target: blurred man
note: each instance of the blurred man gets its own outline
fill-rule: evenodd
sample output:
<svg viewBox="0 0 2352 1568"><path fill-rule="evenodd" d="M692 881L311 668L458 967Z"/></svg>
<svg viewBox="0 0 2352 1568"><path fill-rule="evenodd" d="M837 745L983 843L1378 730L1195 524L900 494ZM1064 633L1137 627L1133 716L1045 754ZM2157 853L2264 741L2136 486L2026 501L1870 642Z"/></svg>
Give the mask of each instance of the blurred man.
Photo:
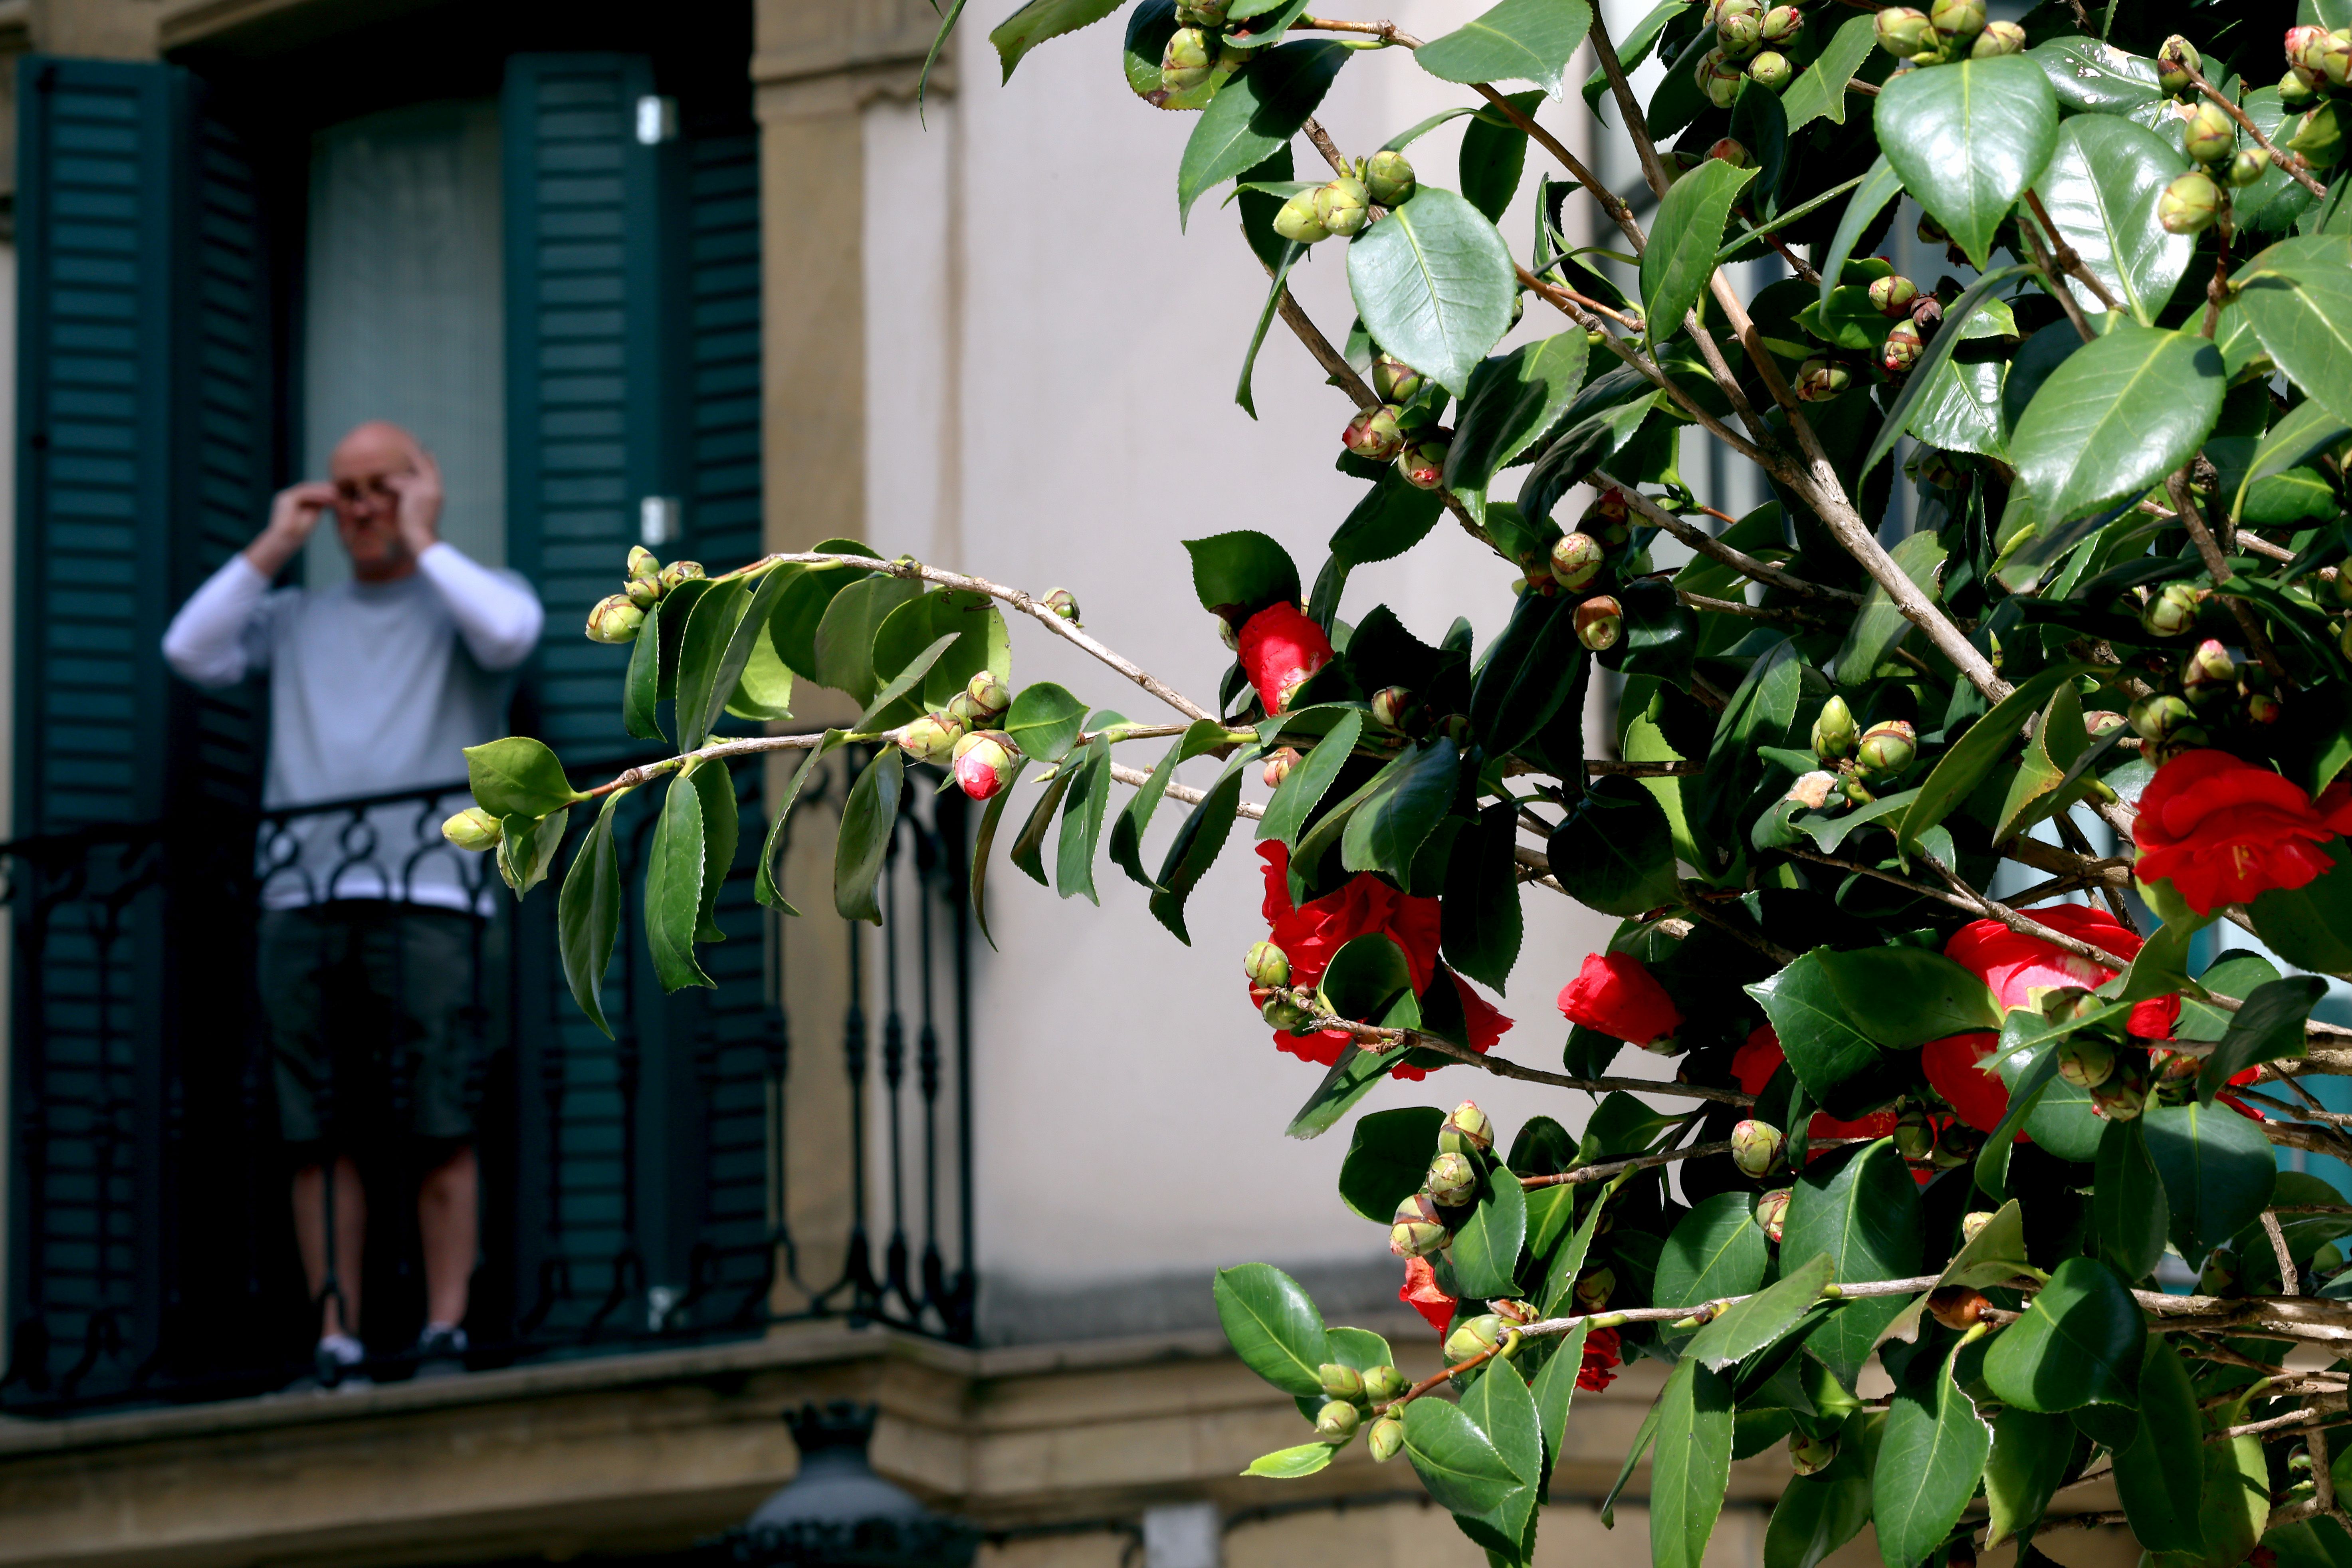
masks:
<svg viewBox="0 0 2352 1568"><path fill-rule="evenodd" d="M265 882L258 963L283 1137L294 1154L293 1214L303 1264L321 1316L316 1362L322 1386L357 1380L364 1355L358 1334L366 1204L352 1151L367 1135L404 1137L423 1173L416 1197L429 1320L415 1350L421 1367L454 1370L467 1347L463 1323L477 1245L478 1180L471 1100L474 1064L491 985L480 982L485 910L440 845L433 810L374 808L364 820L373 852L357 856L341 845L349 816L299 819L270 845L269 861L289 867ZM406 430L373 421L350 431L332 451L328 480L299 483L277 495L267 528L189 598L166 632L163 651L178 675L209 688L268 675L271 723L264 807L294 806L453 782L465 773L461 750L503 734L514 671L535 648L544 616L534 592L517 574L484 568L437 536L444 491L437 466ZM352 580L322 590L268 587L330 513L352 563Z"/></svg>

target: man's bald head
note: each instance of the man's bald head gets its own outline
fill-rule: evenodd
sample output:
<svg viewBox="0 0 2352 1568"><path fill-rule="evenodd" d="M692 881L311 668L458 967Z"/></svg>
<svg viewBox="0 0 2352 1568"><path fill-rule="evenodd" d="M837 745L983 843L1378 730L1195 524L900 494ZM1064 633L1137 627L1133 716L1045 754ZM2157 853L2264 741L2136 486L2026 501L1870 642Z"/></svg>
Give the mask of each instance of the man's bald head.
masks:
<svg viewBox="0 0 2352 1568"><path fill-rule="evenodd" d="M415 567L415 552L399 530L400 488L418 475L431 473L432 465L415 436L392 421L370 420L354 426L335 446L329 459L329 476L337 491L338 533L352 560L354 575L362 581L388 581L407 575ZM434 507L437 515L437 475Z"/></svg>

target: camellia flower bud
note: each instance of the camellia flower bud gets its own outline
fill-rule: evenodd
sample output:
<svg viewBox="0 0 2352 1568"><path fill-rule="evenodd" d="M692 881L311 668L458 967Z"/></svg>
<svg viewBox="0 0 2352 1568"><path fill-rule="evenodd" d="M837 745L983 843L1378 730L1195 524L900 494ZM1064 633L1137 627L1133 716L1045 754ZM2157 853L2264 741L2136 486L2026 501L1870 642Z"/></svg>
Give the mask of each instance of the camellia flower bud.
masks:
<svg viewBox="0 0 2352 1568"><path fill-rule="evenodd" d="M2198 163L2210 164L2230 157L2235 147L2238 129L2236 123L2221 106L2206 100L2197 105L2184 121L2184 147L2189 157Z"/></svg>
<svg viewBox="0 0 2352 1568"><path fill-rule="evenodd" d="M1425 1194L1416 1194L1399 1205L1392 1218L1391 1249L1393 1255L1408 1258L1422 1258L1441 1249L1445 1244L1449 1236L1434 1205Z"/></svg>
<svg viewBox="0 0 2352 1568"><path fill-rule="evenodd" d="M2026 35L2021 24L2004 20L1990 21L1971 46L1970 54L1973 58L1986 58L2022 53L2026 45Z"/></svg>
<svg viewBox="0 0 2352 1568"><path fill-rule="evenodd" d="M2196 74L2201 71L2201 55L2195 46L2178 34L2167 37L2156 56L2159 86L2166 93L2179 93L2188 89Z"/></svg>
<svg viewBox="0 0 2352 1568"><path fill-rule="evenodd" d="M1402 1394L1411 1386L1411 1383L1394 1364L1384 1364L1363 1373L1364 1394L1367 1399L1376 1404L1384 1404Z"/></svg>
<svg viewBox="0 0 2352 1568"><path fill-rule="evenodd" d="M2324 39L2315 43L2307 54L2304 63L2317 75L2319 86L2340 89L2352 84L2352 33L2345 29L2336 29L2328 33Z"/></svg>
<svg viewBox="0 0 2352 1568"><path fill-rule="evenodd" d="M653 578L642 579L633 577L625 583L624 592L628 600L641 610L650 609L661 597L662 591L657 576Z"/></svg>
<svg viewBox="0 0 2352 1568"><path fill-rule="evenodd" d="M1589 598L1577 605L1573 612L1573 626L1579 639L1587 648L1596 652L1604 651L1615 645L1622 636L1622 613L1621 604L1612 596L1603 595Z"/></svg>
<svg viewBox="0 0 2352 1568"><path fill-rule="evenodd" d="M984 719L992 720L1008 710L1013 695L1005 681L990 671L983 670L975 674L968 683L964 694L976 714Z"/></svg>
<svg viewBox="0 0 2352 1568"><path fill-rule="evenodd" d="M1867 288L1871 304L1883 314L1891 317L1909 317L1914 301L1919 297L1919 290L1912 279L1898 274L1892 274L1871 280Z"/></svg>
<svg viewBox="0 0 2352 1568"><path fill-rule="evenodd" d="M1757 52L1761 44L1762 9L1752 0L1743 4L1727 5L1719 10L1717 30L1717 45L1724 58L1732 61L1743 60Z"/></svg>
<svg viewBox="0 0 2352 1568"><path fill-rule="evenodd" d="M2266 726L2275 723L2283 711L2282 705L2276 698L2266 692L2252 691L2243 695L2243 711L2248 721L2258 726Z"/></svg>
<svg viewBox="0 0 2352 1568"><path fill-rule="evenodd" d="M1782 1240L1786 1213L1791 1194L1787 1188L1767 1191L1759 1197L1753 1219L1773 1243L1778 1244Z"/></svg>
<svg viewBox="0 0 2352 1568"><path fill-rule="evenodd" d="M1505 1298L1490 1301L1490 1308L1508 1324L1522 1326L1535 1321L1539 1316L1535 1308L1524 1300Z"/></svg>
<svg viewBox="0 0 2352 1568"><path fill-rule="evenodd" d="M1960 1222L1960 1232L1963 1245L1972 1242L1996 1216L1994 1211L1976 1210L1964 1214Z"/></svg>
<svg viewBox="0 0 2352 1568"><path fill-rule="evenodd" d="M1880 46L1892 55L1906 59L1934 49L1937 44L1932 20L1927 14L1909 6L1889 6L1877 10L1874 19L1875 34Z"/></svg>
<svg viewBox="0 0 2352 1568"><path fill-rule="evenodd" d="M1478 1184L1478 1173L1470 1156L1454 1152L1441 1152L1433 1158L1425 1176L1425 1188L1433 1199L1442 1207L1463 1207L1473 1202Z"/></svg>
<svg viewBox="0 0 2352 1568"><path fill-rule="evenodd" d="M1348 237L1359 233L1370 219L1370 203L1367 189L1361 182L1350 177L1343 177L1328 183L1315 190L1313 201L1317 221L1331 235Z"/></svg>
<svg viewBox="0 0 2352 1568"><path fill-rule="evenodd" d="M2086 736L2095 739L2127 722L2124 714L2111 710L2095 710L2084 712L2084 716Z"/></svg>
<svg viewBox="0 0 2352 1568"><path fill-rule="evenodd" d="M1896 323L1890 331L1881 349L1880 363L1890 375L1900 376L1907 374L1924 352L1924 343L1916 326L1907 320Z"/></svg>
<svg viewBox="0 0 2352 1568"><path fill-rule="evenodd" d="M626 559L625 576L631 582L656 583L659 577L662 565L652 551L641 545L632 547Z"/></svg>
<svg viewBox="0 0 2352 1568"><path fill-rule="evenodd" d="M1414 695L1409 689L1400 686L1392 686L1375 692L1370 702L1371 713L1382 724L1391 729L1402 729L1414 706Z"/></svg>
<svg viewBox="0 0 2352 1568"><path fill-rule="evenodd" d="M1800 1433L1791 1435L1789 1445L1791 1469L1796 1476L1804 1477L1815 1474L1833 1462L1840 1448L1834 1437L1810 1437Z"/></svg>
<svg viewBox="0 0 2352 1568"><path fill-rule="evenodd" d="M1289 959L1284 950L1270 942L1262 941L1253 945L1245 954L1244 968L1246 976L1254 985L1282 986L1288 984L1291 973Z"/></svg>
<svg viewBox="0 0 2352 1568"><path fill-rule="evenodd" d="M1343 433L1343 445L1356 455L1376 462L1384 462L1395 457L1402 447L1403 438L1399 424L1400 409L1391 405L1381 405L1371 409L1360 411L1349 423Z"/></svg>
<svg viewBox="0 0 2352 1568"><path fill-rule="evenodd" d="M1317 1432L1325 1441L1337 1445L1344 1444L1354 1436L1361 1419L1361 1413L1354 1404L1336 1399L1325 1405L1316 1416L1315 1425Z"/></svg>
<svg viewBox="0 0 2352 1568"><path fill-rule="evenodd" d="M901 731L898 743L909 759L921 763L946 764L952 760L955 747L965 732L963 726L944 713L935 713L920 717L908 723Z"/></svg>
<svg viewBox="0 0 2352 1568"><path fill-rule="evenodd" d="M1915 728L1906 721L1892 720L1874 724L1863 733L1856 749L1856 761L1864 771L1875 774L1898 775L1910 765L1916 754L1916 739Z"/></svg>
<svg viewBox="0 0 2352 1568"><path fill-rule="evenodd" d="M1277 212L1272 223L1275 232L1285 239L1310 246L1328 237L1328 232L1315 216L1315 191L1302 191L1289 197Z"/></svg>
<svg viewBox="0 0 2352 1568"><path fill-rule="evenodd" d="M1177 27L1166 42L1160 65L1160 86L1171 94L1184 92L1208 80L1213 70L1215 56L1207 32L1200 26Z"/></svg>
<svg viewBox="0 0 2352 1568"><path fill-rule="evenodd" d="M1981 32L1986 25L1986 7L1983 0L1936 0L1929 11L1930 22L1935 32L1942 38L1969 38Z"/></svg>
<svg viewBox="0 0 2352 1568"><path fill-rule="evenodd" d="M1411 401L1425 384L1425 379L1418 370L1391 355L1382 352L1373 362L1370 378L1372 388L1383 403L1401 405Z"/></svg>
<svg viewBox="0 0 2352 1568"><path fill-rule="evenodd" d="M1755 55L1746 64L1746 75L1766 90L1778 93L1784 89L1794 76L1794 68L1785 56L1778 51L1767 49Z"/></svg>
<svg viewBox="0 0 2352 1568"><path fill-rule="evenodd" d="M2138 1118L2144 1111L2147 1096L2147 1087L2136 1071L2120 1070L2089 1090L2095 1110L2111 1121L2130 1121Z"/></svg>
<svg viewBox="0 0 2352 1568"><path fill-rule="evenodd" d="M2241 188L2250 185L2261 179L2270 167L2271 157L2267 148L2242 148L2233 156L2226 173L2227 183L2231 186Z"/></svg>
<svg viewBox="0 0 2352 1568"><path fill-rule="evenodd" d="M1262 777L1269 788L1278 788L1301 759L1298 752L1294 748L1286 747L1280 749L1270 756L1262 768Z"/></svg>
<svg viewBox="0 0 2352 1568"><path fill-rule="evenodd" d="M1606 563L1607 552L1599 541L1582 531L1571 531L1554 542L1549 552L1549 574L1558 586L1571 591L1581 591L1596 580Z"/></svg>
<svg viewBox="0 0 2352 1568"><path fill-rule="evenodd" d="M1845 365L1823 357L1807 359L1801 366L1796 392L1801 401L1828 402L1841 395L1852 385L1852 373Z"/></svg>
<svg viewBox="0 0 2352 1568"><path fill-rule="evenodd" d="M700 563L690 561L675 561L661 568L659 574L659 582L665 593L676 589L682 582L703 579L707 575Z"/></svg>
<svg viewBox="0 0 2352 1568"><path fill-rule="evenodd" d="M1963 1331L1978 1323L1991 1303L1979 1290L1965 1286L1948 1286L1931 1291L1927 1300L1927 1309L1944 1327Z"/></svg>
<svg viewBox="0 0 2352 1568"><path fill-rule="evenodd" d="M1586 1273L1578 1279L1574 1288L1574 1297L1580 1309L1588 1312L1597 1311L1604 1308L1612 1295L1617 1282L1612 1270L1605 1266Z"/></svg>
<svg viewBox="0 0 2352 1568"><path fill-rule="evenodd" d="M955 782L968 797L983 802L998 794L1011 779L1020 760L1020 752L1008 735L991 730L968 733L952 744L951 763Z"/></svg>
<svg viewBox="0 0 2352 1568"><path fill-rule="evenodd" d="M1709 147L1706 155L1706 160L1724 162L1738 169L1749 167L1752 160L1747 148L1736 139L1727 136L1719 139Z"/></svg>
<svg viewBox="0 0 2352 1568"><path fill-rule="evenodd" d="M1487 1313L1468 1319L1456 1327L1444 1342L1444 1353L1448 1364L1457 1364L1496 1350L1508 1331L1498 1314Z"/></svg>
<svg viewBox="0 0 2352 1568"><path fill-rule="evenodd" d="M2282 77L2277 88L2282 107L2291 111L2307 108L2317 97L2316 86L2308 76L2298 68L2292 68Z"/></svg>
<svg viewBox="0 0 2352 1568"><path fill-rule="evenodd" d="M2221 187L2203 171L2190 171L2171 181L2159 199L2158 213L2159 223L2169 233L2188 236L2200 233L2215 220L2224 203Z"/></svg>
<svg viewBox="0 0 2352 1568"><path fill-rule="evenodd" d="M1318 1368L1319 1381L1326 1394L1333 1399L1353 1402L1363 1400L1366 1393L1365 1378L1360 1370L1343 1363L1323 1363Z"/></svg>
<svg viewBox="0 0 2352 1568"><path fill-rule="evenodd" d="M1418 489L1431 491L1441 488L1444 465L1450 444L1451 431L1442 426L1421 434L1408 441L1398 458L1399 468L1409 484Z"/></svg>
<svg viewBox="0 0 2352 1568"><path fill-rule="evenodd" d="M1045 607L1059 618L1082 626L1078 604L1074 595L1066 589L1058 587L1050 591L1042 602Z"/></svg>
<svg viewBox="0 0 2352 1568"><path fill-rule="evenodd" d="M1383 149L1371 154L1364 164L1361 177L1371 201L1380 206L1392 208L1409 200L1417 189L1416 176L1411 163L1401 152Z"/></svg>
<svg viewBox="0 0 2352 1568"><path fill-rule="evenodd" d="M453 815L443 822L441 831L446 840L457 848L474 852L484 852L497 847L502 837L502 821L480 806L471 806Z"/></svg>
<svg viewBox="0 0 2352 1568"><path fill-rule="evenodd" d="M1266 1000L1261 1009L1261 1016L1264 1021L1276 1029L1297 1033L1305 1028L1312 1020L1311 1011L1286 995L1275 995Z"/></svg>
<svg viewBox="0 0 2352 1568"><path fill-rule="evenodd" d="M2328 44L2328 29L2314 25L2300 25L2288 28L2284 36L2284 54L2287 63L2316 76Z"/></svg>
<svg viewBox="0 0 2352 1568"><path fill-rule="evenodd" d="M1844 757L1851 752L1859 736L1859 729L1849 706L1842 696L1833 694L1824 703L1811 728L1811 740L1816 755L1825 761Z"/></svg>
<svg viewBox="0 0 2352 1568"><path fill-rule="evenodd" d="M1404 1438L1404 1426L1401 1415L1393 1413L1382 1416L1372 1425L1367 1435L1368 1447L1375 1462L1384 1463L1393 1458L1402 1448Z"/></svg>
<svg viewBox="0 0 2352 1568"><path fill-rule="evenodd" d="M1178 7L1178 19L1181 24L1220 28L1226 22L1231 0L1184 0Z"/></svg>
<svg viewBox="0 0 2352 1568"><path fill-rule="evenodd" d="M1768 47L1777 48L1792 41L1802 32L1804 16L1795 5L1780 4L1770 6L1762 16L1760 32L1763 42Z"/></svg>
<svg viewBox="0 0 2352 1568"><path fill-rule="evenodd" d="M646 615L625 594L615 594L599 601L589 612L585 631L590 640L609 644L624 644L635 641Z"/></svg>
<svg viewBox="0 0 2352 1568"><path fill-rule="evenodd" d="M1770 1172L1780 1160L1786 1142L1785 1136L1779 1128L1764 1121L1750 1119L1741 1121L1733 1127L1730 1137L1732 1158L1740 1171L1750 1177L1759 1179Z"/></svg>
<svg viewBox="0 0 2352 1568"><path fill-rule="evenodd" d="M1744 71L1738 63L1727 59L1719 49L1711 48L1705 53L1695 68L1694 78L1701 91L1710 104L1717 108L1730 108L1746 79Z"/></svg>
<svg viewBox="0 0 2352 1568"><path fill-rule="evenodd" d="M2146 740L2159 742L2171 739L2194 723L2195 716L2188 702L2179 696L2158 693L2142 699L2133 704L2129 718L2134 730Z"/></svg>
<svg viewBox="0 0 2352 1568"><path fill-rule="evenodd" d="M2180 679L2183 690L2191 705L2200 708L2235 693L2239 677L2237 665L2221 641L2208 637L2184 660Z"/></svg>
<svg viewBox="0 0 2352 1568"><path fill-rule="evenodd" d="M1892 1141L1896 1152L1907 1161L1925 1161L1932 1156L1936 1140L1935 1130L1917 1108L1914 1107L1904 1111L1892 1133Z"/></svg>
<svg viewBox="0 0 2352 1568"><path fill-rule="evenodd" d="M2058 1077L2079 1088L2093 1089L2106 1081L2113 1074L2116 1064L2115 1051L2105 1041L2091 1037L2079 1036L2064 1040L2058 1047Z"/></svg>
<svg viewBox="0 0 2352 1568"><path fill-rule="evenodd" d="M1492 1149L1493 1127L1490 1119L1474 1101L1465 1100L1458 1105L1441 1126L1437 1143L1441 1152L1459 1153L1483 1153Z"/></svg>
<svg viewBox="0 0 2352 1568"><path fill-rule="evenodd" d="M2142 627L2153 636L2167 637L2179 635L2189 629L2195 623L2202 596L2194 586L2185 583L2171 583L2148 600L2140 616Z"/></svg>

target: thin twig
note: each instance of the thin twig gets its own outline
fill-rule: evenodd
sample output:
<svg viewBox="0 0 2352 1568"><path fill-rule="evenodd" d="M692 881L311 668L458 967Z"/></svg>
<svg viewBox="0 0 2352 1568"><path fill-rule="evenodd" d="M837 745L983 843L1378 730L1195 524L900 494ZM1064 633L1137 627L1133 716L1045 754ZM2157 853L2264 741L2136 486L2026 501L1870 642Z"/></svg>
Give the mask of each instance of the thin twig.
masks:
<svg viewBox="0 0 2352 1568"><path fill-rule="evenodd" d="M1598 468L1591 478L1596 487L1617 489L1643 517L1699 553L1759 582L1779 587L1806 598L1861 605L1864 596L1848 590L1813 584L1739 551L1663 508L1638 489Z"/></svg>
<svg viewBox="0 0 2352 1568"><path fill-rule="evenodd" d="M2189 488L2187 468L2168 476L2166 487L2179 517L2217 588L2233 575L2220 546L2196 506ZM2236 596L2223 595L2224 601L2245 635L2250 650L2273 679L2284 686L2289 679L2284 667L2251 607Z"/></svg>
<svg viewBox="0 0 2352 1568"><path fill-rule="evenodd" d="M2204 76L2199 67L2183 61L2182 65L2200 91L2222 107L2256 142L2269 152L2273 160L2315 195L2325 197L2327 188L2313 174L2307 162L2301 155L2276 145L2244 111L2241 106L2217 89Z"/></svg>
<svg viewBox="0 0 2352 1568"><path fill-rule="evenodd" d="M2025 199L2033 216L2047 232L2052 248L2052 258L2059 268L2081 281L2100 301L2107 312L2120 312L2124 307L2099 279L2090 271L2081 257L2065 239L2062 232L2047 212L2038 194L2028 189Z"/></svg>

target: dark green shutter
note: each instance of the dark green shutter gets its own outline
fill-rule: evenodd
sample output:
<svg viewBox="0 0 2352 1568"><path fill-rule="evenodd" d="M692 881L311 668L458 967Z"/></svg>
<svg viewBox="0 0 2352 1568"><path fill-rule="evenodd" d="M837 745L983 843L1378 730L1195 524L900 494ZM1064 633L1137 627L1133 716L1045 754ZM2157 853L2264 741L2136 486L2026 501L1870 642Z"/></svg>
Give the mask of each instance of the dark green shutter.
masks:
<svg viewBox="0 0 2352 1568"><path fill-rule="evenodd" d="M583 762L643 749L620 728L618 695L626 651L587 643L579 630L593 603L619 589L626 552L639 541L647 497L681 501L683 533L655 548L722 569L756 552L759 536L758 241L755 146L751 137L640 140L639 103L658 91L650 62L639 56L525 55L509 59L502 108L508 258L509 561L537 582L550 616L534 677L541 733L569 759ZM705 958L718 990L663 998L633 926L606 985L618 1039L606 1041L563 1000L548 932L527 923L519 954L525 1015L520 1079L528 1115L519 1207L524 1322L645 1324L650 1289L701 1322L730 1311L762 1269L766 1227L764 1079L774 1023L762 994L761 918L740 869L723 894L719 921L730 938ZM624 807L625 865L636 876L654 788ZM761 839L757 798L748 775L742 861ZM734 1174L706 1182L705 1161L717 1158Z"/></svg>
<svg viewBox="0 0 2352 1568"><path fill-rule="evenodd" d="M167 674L159 641L178 602L258 527L272 472L267 272L251 170L228 131L204 121L194 81L173 68L32 57L20 65L16 226L19 264L14 834L21 837L118 824L111 846L19 862L15 888L19 966L13 992L16 1113L10 1131L12 1399L55 1376L88 1394L229 1349L173 1310L177 1304L243 1275L248 1253L205 1226L241 1199L206 1191L205 1139L234 1136L244 1041L234 992L209 1014L210 1030L183 1030L181 1000L244 973L244 948L216 916L235 883L213 882L211 898L164 891L200 861L216 876L238 874L257 781L260 734L255 693L201 694ZM79 874L87 891L37 920L44 894Z"/></svg>

